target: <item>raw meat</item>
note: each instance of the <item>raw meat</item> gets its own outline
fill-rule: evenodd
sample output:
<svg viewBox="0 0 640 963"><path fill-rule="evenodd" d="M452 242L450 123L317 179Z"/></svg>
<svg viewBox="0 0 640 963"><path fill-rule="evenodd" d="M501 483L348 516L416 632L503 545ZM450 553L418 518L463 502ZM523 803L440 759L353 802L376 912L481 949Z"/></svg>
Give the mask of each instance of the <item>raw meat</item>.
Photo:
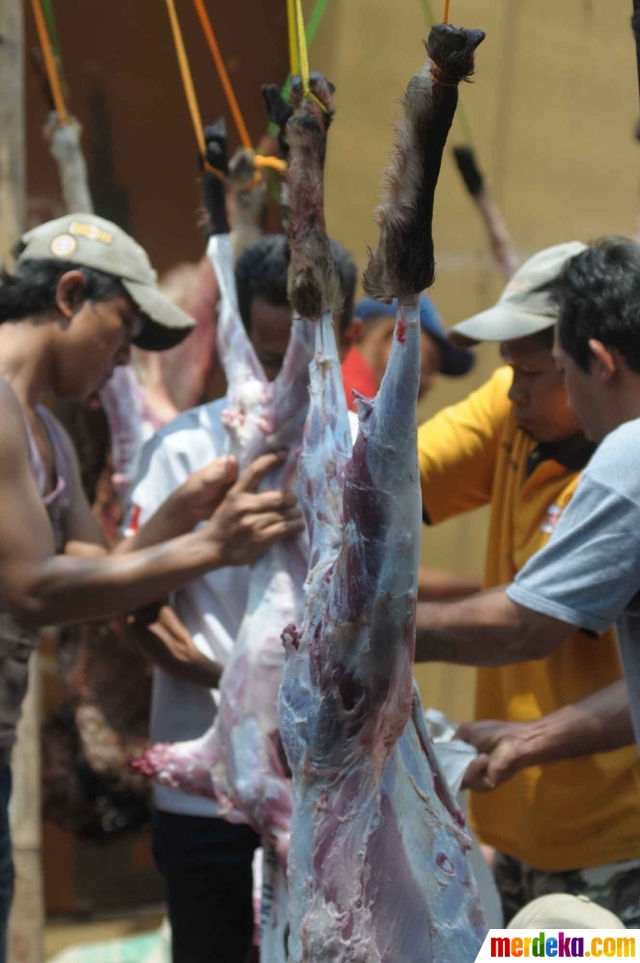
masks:
<svg viewBox="0 0 640 963"><path fill-rule="evenodd" d="M262 835L264 845L261 944L261 960L271 963L285 958L285 934L288 927L286 875L292 802L290 778L278 735L277 697L285 657L280 635L287 624L302 617L303 586L307 570L307 547L290 541L275 544L252 568L246 614L235 643L233 656L221 680L219 709L213 728L200 740L173 746L154 746L137 765L167 785L216 798L226 819L247 821ZM213 234L208 249L215 269L221 294L221 309L218 325L218 349L228 380L229 408L225 416L230 436L230 450L243 468L266 450L288 450L292 456L286 466L265 480L265 488L282 487L293 472L309 401L308 373L313 337L312 323L300 317L299 286L294 284L294 318L290 342L282 370L274 382L268 383L239 317L233 274L233 252L229 234ZM318 104L294 94L294 109L288 109L287 137L291 136L291 194L295 201L289 222L290 231L300 231L298 218L322 218L322 168L327 122ZM324 304L324 277L336 277L323 226L318 253L319 266L310 271L304 289L308 308L310 292ZM312 166L313 150L309 150L308 136L323 155L313 169L320 181L305 205L298 179L310 169L294 159L304 152ZM208 141L216 167L224 164L224 129L208 128ZM220 207L222 192L209 182L212 227L220 229L227 225ZM317 94L329 102L331 87L319 74L313 79ZM312 245L306 248L307 265L314 263Z"/></svg>
<svg viewBox="0 0 640 963"><path fill-rule="evenodd" d="M449 47L471 72L474 48L484 35L438 26L428 42L448 86L433 87L430 67L411 82L405 105L405 119L381 216L381 241L364 280L378 295L400 298L390 362L375 402L359 399L359 433L352 452L346 407L331 317L326 314L318 324L310 384L311 401L298 471L299 490L311 543L304 618L299 629L293 623L283 634L287 655L279 700L280 731L293 777L294 802L288 872L290 925L289 960L296 963L472 963L488 930L467 856L470 845L462 817L439 770L412 679L415 638L414 618L420 550L421 508L416 436L416 406L420 373L419 291L433 276L433 247L430 231L433 196L446 135L455 109Z"/></svg>
<svg viewBox="0 0 640 963"><path fill-rule="evenodd" d="M212 729L200 740L169 746L153 746L142 764L158 781L196 794L213 796L220 803L222 813L231 820L245 817L258 831L274 840L286 859L290 811L290 790L278 745L276 704L283 660L280 633L295 612L300 612L306 560L297 541L276 543L252 568L247 609L235 646L233 656L221 680L219 709ZM283 368L275 381L268 383L238 315L233 274L233 254L228 234L211 237L208 250L217 273L223 303L218 324L218 348L227 373L229 406L223 417L230 436L229 452L238 458L240 471L267 450L294 450L300 443L308 401L307 370L310 357L310 323L296 318ZM283 487L293 467L292 460L269 476L263 483L265 489Z"/></svg>

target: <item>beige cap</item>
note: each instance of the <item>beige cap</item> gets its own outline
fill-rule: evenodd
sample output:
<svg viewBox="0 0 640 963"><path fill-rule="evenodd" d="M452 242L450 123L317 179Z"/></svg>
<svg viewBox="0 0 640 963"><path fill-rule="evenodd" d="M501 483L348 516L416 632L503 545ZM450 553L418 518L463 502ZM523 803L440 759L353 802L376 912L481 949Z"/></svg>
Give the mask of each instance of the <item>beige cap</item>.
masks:
<svg viewBox="0 0 640 963"><path fill-rule="evenodd" d="M152 351L160 351L174 346L181 342L195 326L195 320L178 308L161 293L157 284L157 276L144 249L117 225L93 214L79 213L62 217L45 223L31 230L22 237L23 248L18 257L18 264L30 260L41 259L65 261L98 270L118 278L147 320L140 335L133 341L137 346Z"/></svg>
<svg viewBox="0 0 640 963"><path fill-rule="evenodd" d="M521 266L509 282L495 306L468 319L451 328L449 332L450 341L460 347L484 341L497 342L516 340L536 333L553 326L557 319L557 310L547 292L539 290L557 277L569 259L585 250L586 246L580 242L575 241L554 246L536 254Z"/></svg>
<svg viewBox="0 0 640 963"><path fill-rule="evenodd" d="M574 895L566 893L555 893L536 898L522 908L509 923L507 929L538 929L545 926L553 928L598 929L626 928L621 920L610 911L593 902L583 895Z"/></svg>

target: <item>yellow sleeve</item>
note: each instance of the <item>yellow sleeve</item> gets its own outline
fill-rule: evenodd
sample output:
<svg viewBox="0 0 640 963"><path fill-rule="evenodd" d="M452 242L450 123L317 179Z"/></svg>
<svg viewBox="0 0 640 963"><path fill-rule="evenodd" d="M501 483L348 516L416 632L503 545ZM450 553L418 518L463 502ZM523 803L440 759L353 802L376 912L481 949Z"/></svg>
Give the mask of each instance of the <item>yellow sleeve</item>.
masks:
<svg viewBox="0 0 640 963"><path fill-rule="evenodd" d="M512 380L511 368L504 367L497 370L489 381L462 402L444 409L420 427L418 433L419 462L424 510L432 523L438 523L450 517L487 504L491 497L494 473L502 432L511 409L508 393Z"/></svg>

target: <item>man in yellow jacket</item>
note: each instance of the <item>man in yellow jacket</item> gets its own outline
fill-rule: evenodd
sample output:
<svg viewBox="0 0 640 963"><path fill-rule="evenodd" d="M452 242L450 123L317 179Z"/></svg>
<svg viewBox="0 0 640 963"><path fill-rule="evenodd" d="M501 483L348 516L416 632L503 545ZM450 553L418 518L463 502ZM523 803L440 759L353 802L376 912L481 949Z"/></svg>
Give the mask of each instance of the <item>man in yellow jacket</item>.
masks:
<svg viewBox="0 0 640 963"><path fill-rule="evenodd" d="M533 554L544 547L572 496L594 448L585 438L567 404L562 376L556 369L551 352L557 312L545 291L569 259L585 247L575 242L550 248L531 258L515 275L494 307L456 326L451 334L467 343L498 342L504 364L487 383L461 403L443 410L419 429L419 453L425 520L431 525L483 505L491 505L491 519L483 588L488 589L510 583ZM619 915L628 926L640 926L640 763L635 745L613 751L525 767L492 792L471 794L471 821L480 839L497 850L494 869L507 921L529 900L549 892L583 893ZM553 654L539 660L477 670L476 718L537 725L538 721L611 685L622 677L614 630L598 634L579 630Z"/></svg>

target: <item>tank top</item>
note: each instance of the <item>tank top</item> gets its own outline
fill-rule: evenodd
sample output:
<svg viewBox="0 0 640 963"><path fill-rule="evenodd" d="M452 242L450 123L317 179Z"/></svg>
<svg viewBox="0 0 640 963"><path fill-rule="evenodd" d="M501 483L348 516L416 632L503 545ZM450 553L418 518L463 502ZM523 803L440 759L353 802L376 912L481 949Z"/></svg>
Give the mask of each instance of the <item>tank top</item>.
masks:
<svg viewBox="0 0 640 963"><path fill-rule="evenodd" d="M0 750L8 750L16 741L16 730L28 684L28 666L31 653L39 644L39 633L22 629L0 603ZM44 406L38 406L37 412L46 429L54 457L55 485L52 491L47 493L47 471L26 416L24 420L27 435L29 464L40 492L53 530L56 554L62 552L67 539L67 525L74 468L74 461L67 437L54 416Z"/></svg>

